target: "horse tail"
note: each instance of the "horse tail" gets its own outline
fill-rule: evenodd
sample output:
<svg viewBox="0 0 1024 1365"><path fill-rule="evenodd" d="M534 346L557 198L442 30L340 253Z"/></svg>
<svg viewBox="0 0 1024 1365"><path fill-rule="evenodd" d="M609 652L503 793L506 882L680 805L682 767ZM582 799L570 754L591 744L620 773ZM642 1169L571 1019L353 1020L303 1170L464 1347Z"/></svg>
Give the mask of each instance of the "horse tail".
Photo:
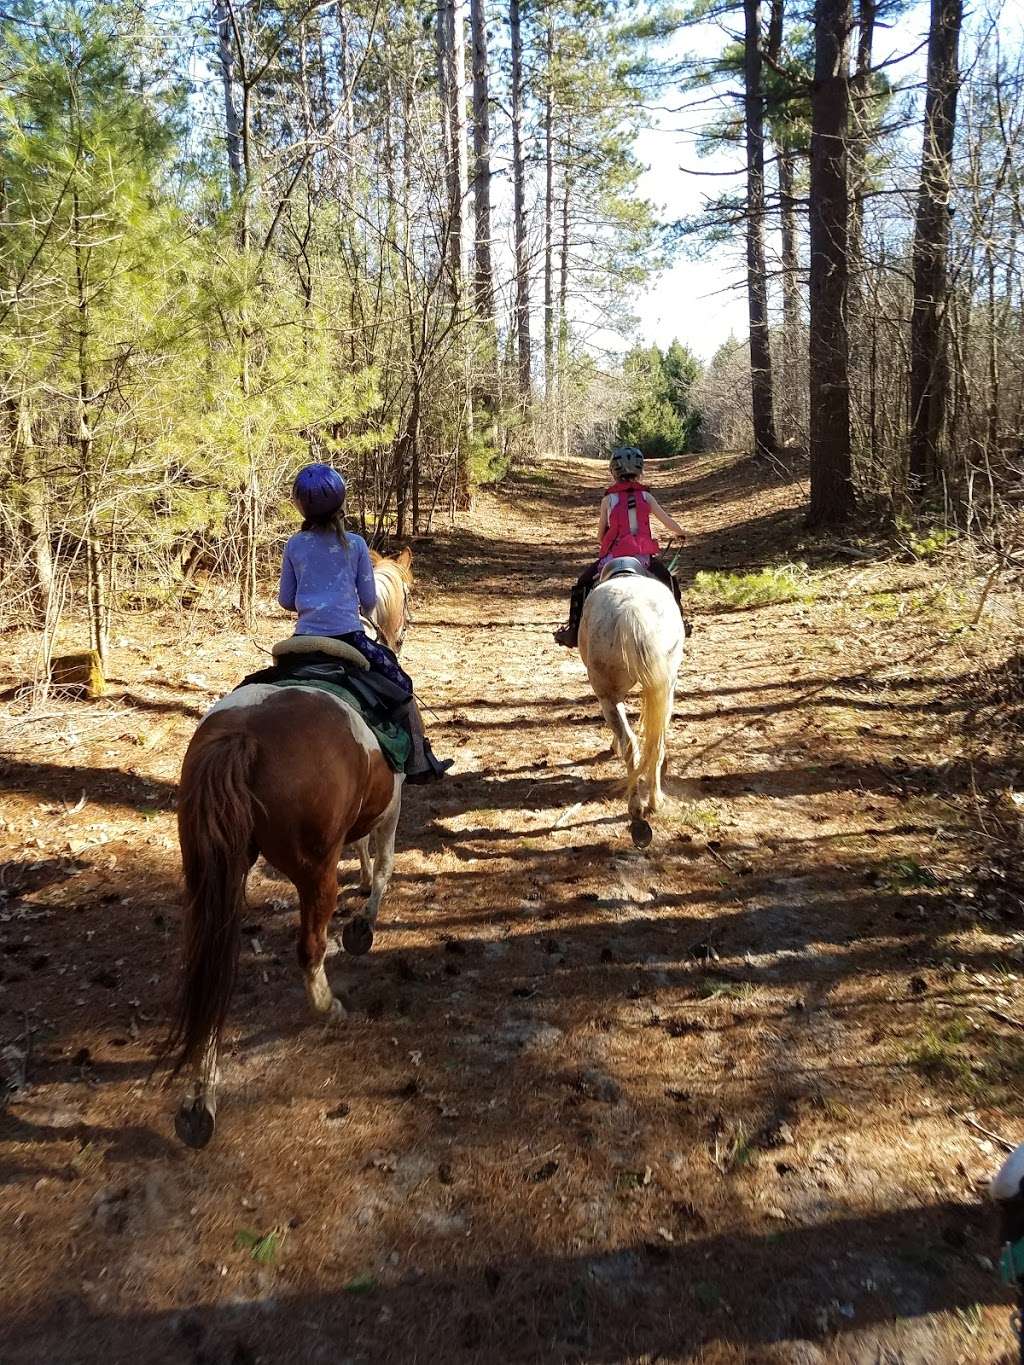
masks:
<svg viewBox="0 0 1024 1365"><path fill-rule="evenodd" d="M637 611L631 611L627 619L622 644L626 665L640 686L640 755L630 781L630 796L640 781L646 781L648 797L653 803L658 789L658 780L665 752L665 742L670 723L674 688L674 676L669 666L671 651L667 652L652 639L649 625Z"/></svg>
<svg viewBox="0 0 1024 1365"><path fill-rule="evenodd" d="M187 764L179 797L178 826L185 885L183 970L174 1021L163 1051L178 1050L171 1075L196 1058L210 1039L218 1044L235 983L239 951L245 880L251 863L255 808L258 803L252 791L252 776L258 749L257 738L241 729L211 737Z"/></svg>

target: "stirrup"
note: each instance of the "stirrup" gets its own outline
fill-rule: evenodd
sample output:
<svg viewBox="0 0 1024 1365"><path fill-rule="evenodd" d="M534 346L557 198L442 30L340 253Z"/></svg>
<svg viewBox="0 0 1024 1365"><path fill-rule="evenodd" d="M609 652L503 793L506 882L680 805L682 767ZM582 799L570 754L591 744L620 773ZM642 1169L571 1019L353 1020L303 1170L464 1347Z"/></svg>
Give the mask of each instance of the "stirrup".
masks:
<svg viewBox="0 0 1024 1365"><path fill-rule="evenodd" d="M561 646L569 648L576 648L578 645L578 627L569 622L558 628L553 634L554 641Z"/></svg>
<svg viewBox="0 0 1024 1365"><path fill-rule="evenodd" d="M440 781L454 764L454 759L439 760L435 755L428 739L424 735L423 740L423 755L424 767L412 773L406 772L406 783L410 785L425 785L435 782Z"/></svg>
<svg viewBox="0 0 1024 1365"><path fill-rule="evenodd" d="M448 759L440 760L431 754L428 759L428 765L421 771L406 775L406 785L426 785L442 780L454 763L455 759Z"/></svg>

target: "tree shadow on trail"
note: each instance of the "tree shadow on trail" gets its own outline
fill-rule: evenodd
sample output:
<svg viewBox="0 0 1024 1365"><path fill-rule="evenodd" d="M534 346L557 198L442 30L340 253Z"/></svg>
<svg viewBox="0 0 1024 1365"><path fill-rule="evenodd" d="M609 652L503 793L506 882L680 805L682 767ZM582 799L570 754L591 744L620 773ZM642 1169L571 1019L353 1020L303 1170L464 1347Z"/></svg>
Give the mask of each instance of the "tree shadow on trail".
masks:
<svg viewBox="0 0 1024 1365"><path fill-rule="evenodd" d="M123 807L144 813L159 809L172 809L176 796L176 785L156 778L144 778L118 768L106 768L44 762L21 761L0 759L0 778L6 791L26 793L52 801L64 801L73 805L84 792L87 801L101 807Z"/></svg>
<svg viewBox="0 0 1024 1365"><path fill-rule="evenodd" d="M462 1253L435 1236L421 1240L410 1264L366 1274L362 1292L345 1292L345 1278L321 1266L319 1286L298 1294L284 1281L274 1292L223 1304L198 1302L186 1311L117 1312L98 1307L72 1291L64 1295L59 1325L28 1316L11 1322L7 1365L125 1358L124 1343L131 1342L132 1357L179 1365L222 1365L259 1358L327 1362L344 1357L386 1362L414 1360L495 1361L575 1360L593 1365L612 1365L625 1359L690 1359L729 1345L751 1360L782 1363L801 1342L857 1351L858 1334L871 1328L898 1349L905 1326L929 1334L925 1316L1009 1302L1009 1293L949 1243L988 1247L992 1230L986 1209L946 1201L859 1216L843 1213L808 1226L761 1226L755 1231L696 1236L681 1213L673 1243L651 1230L609 1250L551 1255L529 1250L477 1260L472 1239Z"/></svg>

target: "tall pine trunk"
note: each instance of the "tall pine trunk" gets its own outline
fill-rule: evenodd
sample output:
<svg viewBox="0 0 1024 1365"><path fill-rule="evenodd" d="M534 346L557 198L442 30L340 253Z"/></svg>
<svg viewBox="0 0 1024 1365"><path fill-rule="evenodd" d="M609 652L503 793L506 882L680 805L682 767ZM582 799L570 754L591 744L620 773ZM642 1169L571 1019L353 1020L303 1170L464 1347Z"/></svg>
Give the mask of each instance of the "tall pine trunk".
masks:
<svg viewBox="0 0 1024 1365"><path fill-rule="evenodd" d="M859 0L856 58L851 88L851 134L848 147L850 198L848 253L850 279L847 306L847 323L849 339L849 367L851 382L851 418L860 446L866 439L870 445L870 422L863 414L865 330L863 318L865 303L865 282L863 237L865 200L867 191L867 160L875 123L874 112L875 102L872 90L872 56L877 7L876 0Z"/></svg>
<svg viewBox="0 0 1024 1365"><path fill-rule="evenodd" d="M462 356L464 377L463 408L458 418L455 504L458 509L465 510L471 505L470 443L473 431L473 409L471 385L471 334L467 304L468 196L468 159L466 103L465 32L465 0L446 0L447 33L445 37L446 53L449 137L450 210L450 267L452 283L452 308Z"/></svg>
<svg viewBox="0 0 1024 1365"><path fill-rule="evenodd" d="M919 500L931 490L945 466L949 379L945 323L947 296L947 267L952 159L959 80L958 51L963 12L963 0L932 0L928 51L924 138L913 256L914 270L914 298L911 325L911 421L909 467L911 495Z"/></svg>
<svg viewBox="0 0 1024 1365"><path fill-rule="evenodd" d="M761 25L760 20L760 0L744 0L745 30L745 109L747 176L747 211L746 215L747 279L754 457L762 460L774 456L777 446L773 407L773 394L767 298L767 279L764 240L764 156Z"/></svg>
<svg viewBox="0 0 1024 1365"><path fill-rule="evenodd" d="M781 379L777 369L773 372L783 442L795 442L798 435L801 385L800 346L800 293L796 197L794 193L796 158L785 119L775 109L773 145L775 151L779 200L780 253L782 274L783 318ZM774 70L782 62L785 0L771 0L764 56Z"/></svg>
<svg viewBox="0 0 1024 1365"><path fill-rule="evenodd" d="M14 431L12 440L14 474L20 492L19 507L19 535L25 549L29 579L30 606L34 621L42 627L46 622L53 588L53 559L50 538L50 525L47 492L36 454L31 415L26 395L22 389L17 405Z"/></svg>
<svg viewBox="0 0 1024 1365"><path fill-rule="evenodd" d="M237 199L243 188L242 138L235 92L235 48L230 13L226 0L216 0L214 8L214 21L217 33L218 56L225 112L225 125L228 162L233 198Z"/></svg>
<svg viewBox="0 0 1024 1365"><path fill-rule="evenodd" d="M780 230L783 306L783 335L782 339L783 369L781 388L782 423L784 440L796 440L799 422L800 362L800 292L796 201L794 192L795 172L795 156L792 148L779 144L776 151L780 206Z"/></svg>
<svg viewBox="0 0 1024 1365"><path fill-rule="evenodd" d="M571 156L571 116L567 113L565 124L564 170L562 191L558 310L558 355L557 362L559 451L563 458L568 455L568 418L567 409L569 341L569 322L567 310L570 242L570 199L572 187Z"/></svg>
<svg viewBox="0 0 1024 1365"><path fill-rule="evenodd" d="M471 25L473 48L473 133L474 271L473 293L477 316L488 330L496 332L495 295L492 250L491 203L491 149L488 54L486 24L486 0L471 0Z"/></svg>
<svg viewBox="0 0 1024 1365"><path fill-rule="evenodd" d="M847 178L847 142L849 131L849 42L852 24L851 0L817 0L815 15L815 61L812 106L810 205L810 460L811 490L809 519L812 525L835 524L848 519L855 507L851 447L847 317L849 196Z"/></svg>
<svg viewBox="0 0 1024 1365"><path fill-rule="evenodd" d="M553 258L555 195L554 188L555 166L555 101L553 85L554 35L553 19L550 11L546 18L546 76L544 114L545 148L544 256L544 395L546 405L550 406L554 391L555 324L554 307L554 262Z"/></svg>
<svg viewBox="0 0 1024 1365"><path fill-rule="evenodd" d="M486 20L486 0L470 0L472 48L473 115L473 169L474 247L473 304L481 335L481 358L482 378L479 382L481 406L490 419L487 439L496 446L500 445L498 422L501 392L492 248L491 205L491 146L488 55Z"/></svg>
<svg viewBox="0 0 1024 1365"><path fill-rule="evenodd" d="M108 647L107 626L108 613L106 564L99 527L92 406L94 401L90 365L90 313L89 254L84 244L84 225L81 214L77 188L72 195L73 212L72 221L76 285L76 303L78 316L77 339L78 435L87 577L87 601L91 648L97 653L102 671L106 671Z"/></svg>
<svg viewBox="0 0 1024 1365"><path fill-rule="evenodd" d="M520 0L510 0L509 10L512 56L512 82L511 105L513 155L514 226L515 270L516 282L514 315L517 344L517 365L519 400L523 413L528 413L532 400L530 320L530 267L526 220L526 177L523 138L523 102L524 98L523 59Z"/></svg>

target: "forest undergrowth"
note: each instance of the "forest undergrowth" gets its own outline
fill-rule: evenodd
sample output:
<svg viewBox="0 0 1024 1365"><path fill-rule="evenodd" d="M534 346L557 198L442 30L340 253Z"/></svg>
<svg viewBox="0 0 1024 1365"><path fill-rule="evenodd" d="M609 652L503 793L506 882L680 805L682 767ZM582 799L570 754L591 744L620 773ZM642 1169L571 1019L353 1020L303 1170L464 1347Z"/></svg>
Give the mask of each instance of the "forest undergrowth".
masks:
<svg viewBox="0 0 1024 1365"><path fill-rule="evenodd" d="M805 483L766 475L738 456L703 455L657 465L657 494L691 532L680 563L695 627L681 671L669 752L668 801L645 853L629 845L617 766L579 659L550 640L593 536L600 465L559 460L483 493L453 531L416 544L413 622L403 657L419 685L438 752L457 758L445 784L406 793L395 873L372 954L359 960L332 949L328 974L352 1010L343 1028L327 1033L308 1018L295 958L293 890L256 870L250 879L239 984L229 1024L217 1139L199 1156L178 1147L170 1120L176 1098L149 1075L164 1025L178 946L178 866L173 809L179 760L199 717L291 627L263 582L254 636L236 629L214 582L187 612L132 612L111 644L109 695L93 703L30 700L34 636L6 632L0 720L0 1053L7 1090L0 1122L0 1173L6 1210L0 1269L4 1362L397 1361L1010 1362L1013 1348L985 1184L1003 1148L1024 1138L1024 919L1019 869L1024 693L1019 585L962 543L807 536ZM339 929L357 869L344 863Z"/></svg>

